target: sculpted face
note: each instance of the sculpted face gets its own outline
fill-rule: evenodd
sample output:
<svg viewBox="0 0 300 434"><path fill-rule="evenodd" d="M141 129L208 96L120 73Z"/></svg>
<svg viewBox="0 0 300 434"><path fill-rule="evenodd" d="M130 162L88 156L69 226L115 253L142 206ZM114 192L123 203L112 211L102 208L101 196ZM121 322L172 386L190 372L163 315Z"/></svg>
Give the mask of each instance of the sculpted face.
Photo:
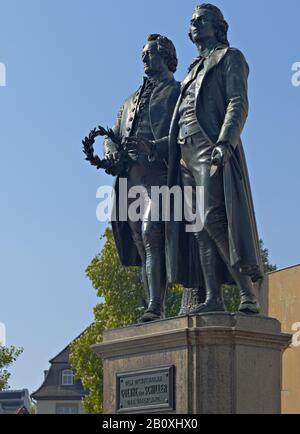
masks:
<svg viewBox="0 0 300 434"><path fill-rule="evenodd" d="M162 57L159 53L158 50L156 41L151 41L146 44L143 49L142 56L142 62L143 60L145 74L150 77L159 74L167 69L168 69L164 59Z"/></svg>
<svg viewBox="0 0 300 434"><path fill-rule="evenodd" d="M215 37L215 31L213 21L213 15L209 11L205 10L196 10L193 14L190 24L190 32L193 43L199 43L206 40Z"/></svg>

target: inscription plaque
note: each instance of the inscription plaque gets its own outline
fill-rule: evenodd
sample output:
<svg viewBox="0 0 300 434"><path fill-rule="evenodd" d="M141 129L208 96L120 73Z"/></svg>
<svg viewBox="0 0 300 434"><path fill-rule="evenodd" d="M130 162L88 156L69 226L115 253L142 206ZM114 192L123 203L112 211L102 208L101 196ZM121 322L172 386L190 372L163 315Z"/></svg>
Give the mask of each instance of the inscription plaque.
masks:
<svg viewBox="0 0 300 434"><path fill-rule="evenodd" d="M149 412L161 410L167 411L171 411L175 409L174 382L174 378L175 366L169 366L152 369L117 374L117 413L142 412Z"/></svg>

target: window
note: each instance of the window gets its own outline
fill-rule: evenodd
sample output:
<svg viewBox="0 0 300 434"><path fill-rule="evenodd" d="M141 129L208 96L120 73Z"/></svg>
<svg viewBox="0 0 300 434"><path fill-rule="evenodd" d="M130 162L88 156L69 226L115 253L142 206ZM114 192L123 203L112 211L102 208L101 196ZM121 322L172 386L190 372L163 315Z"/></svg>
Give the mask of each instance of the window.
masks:
<svg viewBox="0 0 300 434"><path fill-rule="evenodd" d="M76 404L57 404L56 407L56 414L78 414L78 405Z"/></svg>
<svg viewBox="0 0 300 434"><path fill-rule="evenodd" d="M66 370L62 371L62 385L66 386L70 386L74 385L74 374L72 370Z"/></svg>

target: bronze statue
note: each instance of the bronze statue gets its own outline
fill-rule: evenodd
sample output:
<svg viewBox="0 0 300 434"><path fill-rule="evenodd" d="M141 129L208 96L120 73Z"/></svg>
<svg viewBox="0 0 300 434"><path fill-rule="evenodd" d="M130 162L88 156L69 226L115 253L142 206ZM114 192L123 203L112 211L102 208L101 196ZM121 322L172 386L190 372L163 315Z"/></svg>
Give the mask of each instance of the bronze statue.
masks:
<svg viewBox="0 0 300 434"><path fill-rule="evenodd" d="M174 108L180 92L180 84L173 78L178 64L175 46L168 38L157 34L149 35L148 41L143 49L142 58L146 76L143 85L131 96L124 103L119 112L116 123L112 131L115 139L107 138L104 143L105 155L106 160L114 165L120 163L120 149L115 142L124 144L128 151L129 160L126 164L126 169L120 172L115 185L115 208L117 221L111 221L115 240L121 262L125 266L142 266L143 283L147 293L148 303L148 308L141 319L142 323L163 318L163 308L167 284L166 277L165 254L165 224L162 219L161 210L159 221L151 221L151 207L156 206L151 200L151 186L166 186L168 169L166 162L168 150L168 135ZM119 181L122 177L127 179L128 190L134 186L143 186L145 190L145 210L142 221L133 221L130 217L125 221L120 220ZM129 198L128 207L131 202Z"/></svg>
<svg viewBox="0 0 300 434"><path fill-rule="evenodd" d="M247 82L249 71L248 65L243 55L238 49L230 48L227 37L228 25L219 9L211 4L203 4L196 7L191 19L189 36L198 49L199 55L193 62L187 76L181 86L181 93L177 103L171 125L169 144L169 167L168 186L191 186L194 192L192 211L196 213L196 186L201 186L204 196L204 216L203 227L195 233L185 233L185 225L173 220L167 224L166 237L168 281L172 283L181 283L187 288L198 288L198 299L203 299L204 291L206 300L193 308L189 314L219 311L224 311L221 285L235 282L239 288L241 297L240 312L252 314L259 313L259 304L253 288L253 282L259 281L263 275L258 236L249 180L244 153L240 137L248 114Z"/></svg>

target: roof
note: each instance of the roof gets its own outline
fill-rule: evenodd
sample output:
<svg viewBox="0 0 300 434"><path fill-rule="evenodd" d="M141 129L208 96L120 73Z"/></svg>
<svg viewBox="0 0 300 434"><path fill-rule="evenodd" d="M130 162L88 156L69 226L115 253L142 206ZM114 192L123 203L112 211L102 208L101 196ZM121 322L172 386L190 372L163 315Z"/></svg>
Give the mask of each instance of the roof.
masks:
<svg viewBox="0 0 300 434"><path fill-rule="evenodd" d="M62 371L69 369L73 370L69 362L70 348L70 344L53 358L49 362L51 366L48 371L41 386L36 391L31 394L31 397L36 400L66 400L70 401L75 400L80 400L89 393L84 389L80 380L75 380L74 385L68 386L62 385ZM86 330L75 339L76 341Z"/></svg>
<svg viewBox="0 0 300 434"><path fill-rule="evenodd" d="M14 399L22 399L27 396L28 396L28 390L26 389L22 389L18 390L8 390L0 391L0 401Z"/></svg>
<svg viewBox="0 0 300 434"><path fill-rule="evenodd" d="M68 363L69 355L70 350L69 352L70 345L82 336L94 323L92 323L82 332L68 345L59 353L48 362L51 364L55 362L62 363L63 363L67 361Z"/></svg>
<svg viewBox="0 0 300 434"><path fill-rule="evenodd" d="M27 389L23 389L21 390L6 390L0 392L0 409L2 413L6 413L10 414L14 413L21 408L25 407L29 413L30 403L29 393Z"/></svg>
<svg viewBox="0 0 300 434"><path fill-rule="evenodd" d="M295 268L300 268L300 264L295 264L297 265L292 265L284 268L278 269L268 273L268 274L272 274L284 271Z"/></svg>
<svg viewBox="0 0 300 434"><path fill-rule="evenodd" d="M17 414L30 414L30 413L26 407L24 406L20 408L19 408L16 413Z"/></svg>
<svg viewBox="0 0 300 434"><path fill-rule="evenodd" d="M71 400L81 400L83 396L87 395L87 391L85 391L80 380L75 380L74 385L70 386L66 386L62 385L62 372L67 369L72 369L68 361L70 350L68 345L60 354L51 360L51 366L46 375L44 381L39 389L32 394L31 397L36 400L62 400L66 399Z"/></svg>
<svg viewBox="0 0 300 434"><path fill-rule="evenodd" d="M57 363L68 363L69 361L70 347L69 345L63 349L60 353L49 361L50 364Z"/></svg>

